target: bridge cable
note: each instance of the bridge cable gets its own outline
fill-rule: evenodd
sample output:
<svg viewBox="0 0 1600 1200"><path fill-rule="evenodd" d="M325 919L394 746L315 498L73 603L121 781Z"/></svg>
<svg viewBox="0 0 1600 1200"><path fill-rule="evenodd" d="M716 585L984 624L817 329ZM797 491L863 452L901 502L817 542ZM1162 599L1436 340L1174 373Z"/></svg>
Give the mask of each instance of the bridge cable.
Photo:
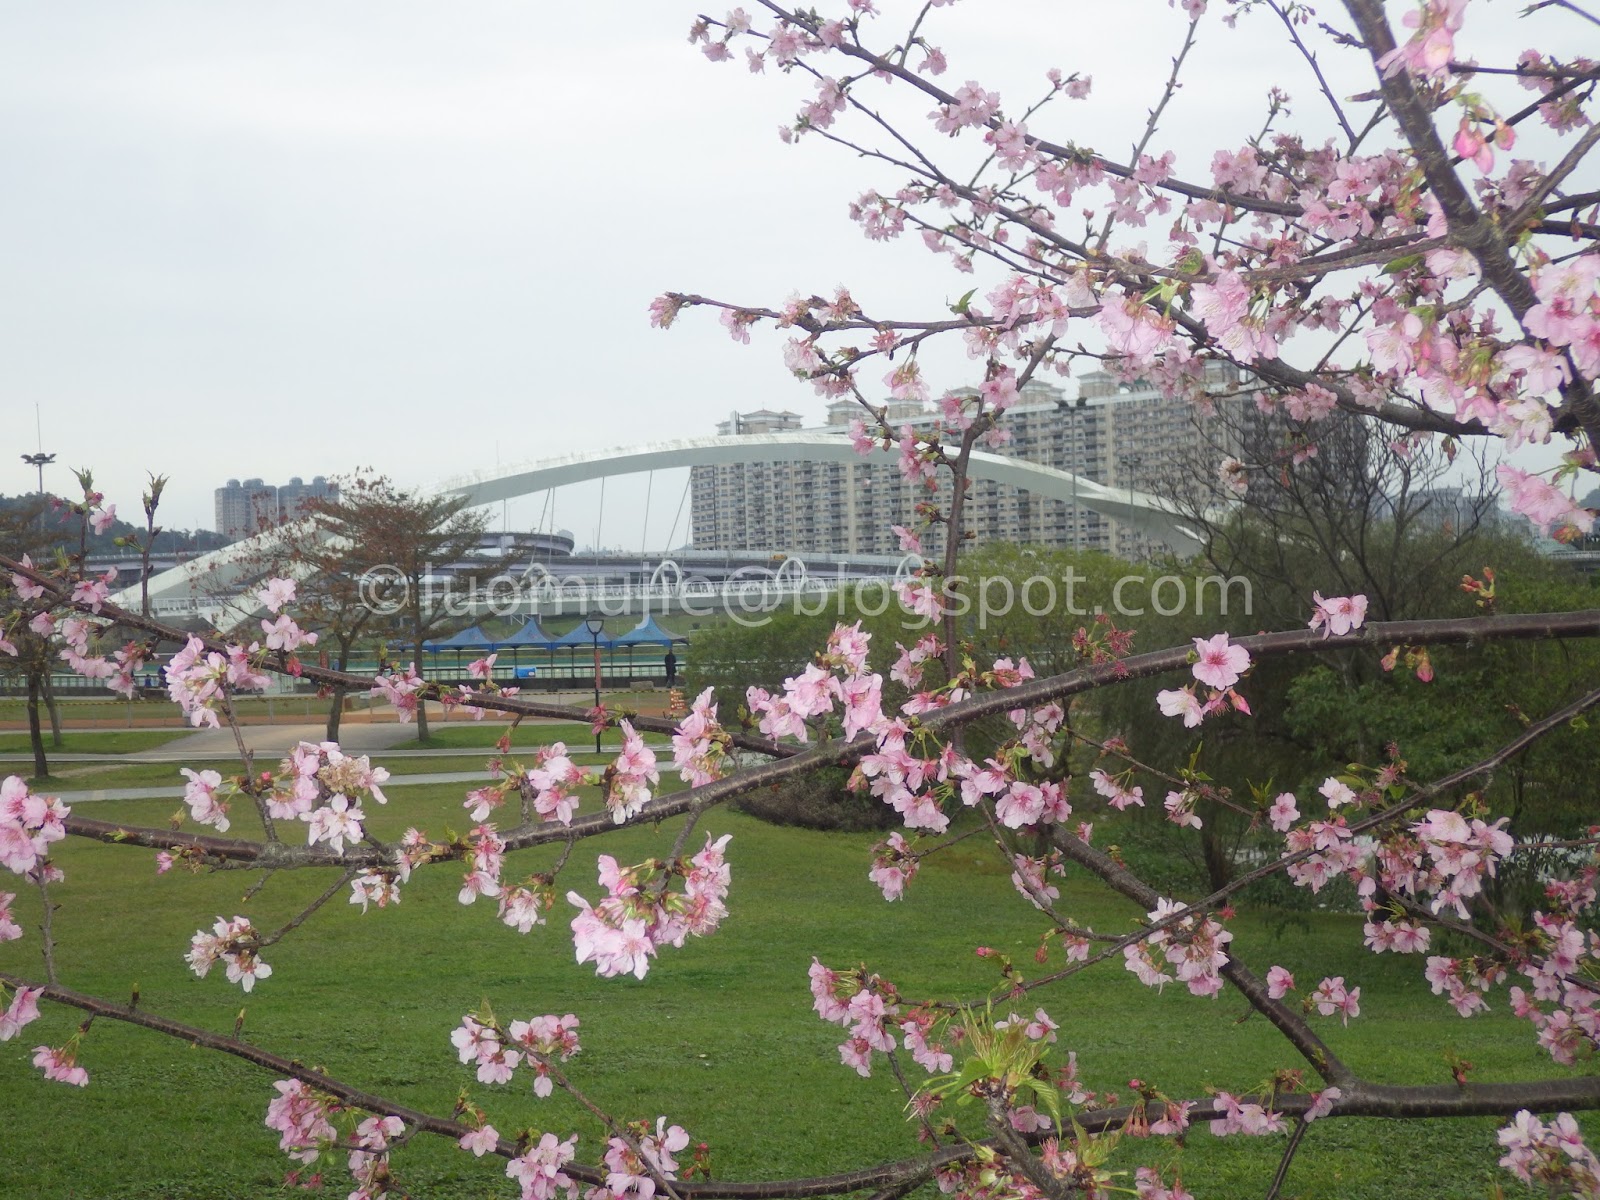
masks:
<svg viewBox="0 0 1600 1200"><path fill-rule="evenodd" d="M647 494L643 514L643 526L641 534L641 555L646 554L648 546L648 522L649 518L653 485L653 468L647 476Z"/></svg>
<svg viewBox="0 0 1600 1200"><path fill-rule="evenodd" d="M680 519L682 515L683 507L687 499L692 483L692 468L687 478L677 511L667 541L666 551L669 552L674 548L673 544Z"/></svg>

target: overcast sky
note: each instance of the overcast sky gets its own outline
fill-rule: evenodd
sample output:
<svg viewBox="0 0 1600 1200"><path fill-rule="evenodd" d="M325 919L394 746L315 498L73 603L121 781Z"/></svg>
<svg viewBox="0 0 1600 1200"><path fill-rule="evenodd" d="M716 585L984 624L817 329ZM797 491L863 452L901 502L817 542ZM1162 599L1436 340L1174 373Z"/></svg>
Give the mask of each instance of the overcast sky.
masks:
<svg viewBox="0 0 1600 1200"><path fill-rule="evenodd" d="M33 490L34 404L40 407L49 488L69 491L67 466L88 465L123 515L135 514L146 469L168 474L167 525L211 526L213 489L230 477L335 474L370 465L411 486L476 467L667 437L708 434L733 408L788 407L820 421L821 403L784 373L774 338L738 347L708 315L688 314L668 333L648 327L648 301L669 288L760 304L845 283L872 308L907 317L929 317L966 288L913 242L871 245L846 220L845 205L862 188L901 180L812 139L789 148L775 134L811 90L803 80L708 63L684 38L696 8L678 0L481 0L456 6L398 0L55 0L0 0L0 276L0 493ZM1164 0L969 0L932 18L955 84L969 78L1031 100L1050 65L1095 76L1092 98L1042 122L1048 134L1125 155L1187 24ZM1256 13L1232 33L1211 19L1157 146L1179 148L1178 173L1205 179L1213 148L1238 145L1256 128L1266 87L1283 83L1307 117L1322 119L1308 74L1290 68L1271 16ZM663 545L685 483L682 472L656 479L648 534L639 513L645 484L610 486L602 542ZM596 489L568 488L557 497L557 522L592 540ZM964 360L936 360L935 386L966 384ZM512 525L532 526L542 504L523 500L509 513ZM1508 43L1501 38L1480 55L1497 62Z"/></svg>

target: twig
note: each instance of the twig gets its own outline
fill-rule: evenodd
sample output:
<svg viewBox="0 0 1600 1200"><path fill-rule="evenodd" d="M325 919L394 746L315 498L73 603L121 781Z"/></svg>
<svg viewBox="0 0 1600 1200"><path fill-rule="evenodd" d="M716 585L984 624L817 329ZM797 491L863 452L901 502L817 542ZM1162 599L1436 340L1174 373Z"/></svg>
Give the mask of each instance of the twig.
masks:
<svg viewBox="0 0 1600 1200"><path fill-rule="evenodd" d="M1291 1163L1310 1124L1303 1116L1296 1124L1283 1153L1273 1179L1265 1196L1265 1200L1277 1200Z"/></svg>
<svg viewBox="0 0 1600 1200"><path fill-rule="evenodd" d="M341 891L359 873L353 868L346 871L323 893L314 900L300 913L274 933L259 940L257 945L263 948L274 944L304 923L313 914Z"/></svg>
<svg viewBox="0 0 1600 1200"><path fill-rule="evenodd" d="M52 928L52 919L53 907L50 900L45 868L41 866L38 870L36 880L41 899L42 916L41 925L41 950L47 981L51 984L58 982L54 957L54 942Z"/></svg>

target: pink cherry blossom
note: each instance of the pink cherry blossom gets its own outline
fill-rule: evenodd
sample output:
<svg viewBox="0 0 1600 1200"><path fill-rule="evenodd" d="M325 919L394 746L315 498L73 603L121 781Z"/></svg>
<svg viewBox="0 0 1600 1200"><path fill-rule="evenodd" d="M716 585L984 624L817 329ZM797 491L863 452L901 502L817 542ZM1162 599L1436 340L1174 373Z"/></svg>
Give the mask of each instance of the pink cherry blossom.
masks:
<svg viewBox="0 0 1600 1200"><path fill-rule="evenodd" d="M223 780L217 771L207 770L197 773L189 768L181 768L181 773L190 779L185 789L185 801L189 804L191 817L200 824L213 826L220 832L226 832L230 824L227 816L228 808L226 803L218 800L216 793Z"/></svg>
<svg viewBox="0 0 1600 1200"><path fill-rule="evenodd" d="M296 599L296 584L294 580L286 578L271 578L266 581L260 590L255 595L260 604L273 614L278 614L287 605Z"/></svg>
<svg viewBox="0 0 1600 1200"><path fill-rule="evenodd" d="M15 921L10 907L16 898L14 893L0 892L0 943L20 939L23 935L22 929Z"/></svg>
<svg viewBox="0 0 1600 1200"><path fill-rule="evenodd" d="M493 1125L487 1124L462 1136L458 1143L462 1149L471 1151L475 1156L480 1158L485 1154L497 1150L500 1135Z"/></svg>
<svg viewBox="0 0 1600 1200"><path fill-rule="evenodd" d="M1266 977L1269 996L1275 1000L1280 1000L1295 987L1293 975L1281 966L1274 965L1269 970Z"/></svg>
<svg viewBox="0 0 1600 1200"><path fill-rule="evenodd" d="M1272 828L1278 833L1286 833L1300 818L1296 798L1293 793L1285 792L1278 795L1269 810L1269 818Z"/></svg>
<svg viewBox="0 0 1600 1200"><path fill-rule="evenodd" d="M87 1071L76 1063L75 1055L70 1050L40 1045L34 1048L33 1065L43 1071L46 1079L79 1087L86 1087L89 1080Z"/></svg>
<svg viewBox="0 0 1600 1200"><path fill-rule="evenodd" d="M1230 644L1227 633L1219 633L1208 639L1194 638L1194 644L1199 660L1192 667L1193 676L1200 682L1218 689L1231 689L1250 665L1250 657L1245 648Z"/></svg>
<svg viewBox="0 0 1600 1200"><path fill-rule="evenodd" d="M1194 728L1201 724L1205 715L1205 710L1190 687L1176 690L1164 690L1158 693L1157 700L1162 714L1166 716L1183 716L1185 728Z"/></svg>
<svg viewBox="0 0 1600 1200"><path fill-rule="evenodd" d="M1364 622L1368 603L1366 595L1359 595L1324 599L1320 594L1313 592L1314 611L1309 623L1309 629L1323 629L1324 636L1343 635L1361 627Z"/></svg>
<svg viewBox="0 0 1600 1200"><path fill-rule="evenodd" d="M27 988L21 986L15 992L8 1007L0 1015L0 1042L9 1040L39 1016L37 1000L44 990L42 987Z"/></svg>

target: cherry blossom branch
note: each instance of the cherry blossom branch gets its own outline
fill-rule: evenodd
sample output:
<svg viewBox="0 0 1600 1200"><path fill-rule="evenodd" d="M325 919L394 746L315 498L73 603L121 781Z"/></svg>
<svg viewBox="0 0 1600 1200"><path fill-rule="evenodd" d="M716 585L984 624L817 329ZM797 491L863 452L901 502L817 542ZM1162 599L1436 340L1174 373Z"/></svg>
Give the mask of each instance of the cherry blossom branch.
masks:
<svg viewBox="0 0 1600 1200"><path fill-rule="evenodd" d="M642 1150L640 1146L623 1125L608 1114L572 1083L569 1077L546 1055L531 1051L528 1056L540 1063L548 1073L553 1083L569 1094L607 1129L613 1137L622 1142L638 1161L658 1187L673 1200L683 1200L673 1180L668 1179Z"/></svg>
<svg viewBox="0 0 1600 1200"><path fill-rule="evenodd" d="M1529 14L1547 7L1557 7L1567 10L1592 23L1600 26L1600 19L1580 7L1571 0L1539 0L1529 5L1524 11Z"/></svg>
<svg viewBox="0 0 1600 1200"><path fill-rule="evenodd" d="M1600 1108L1600 1075L1534 1082L1400 1087L1361 1083L1334 1103L1328 1117L1438 1117L1503 1116L1524 1108L1537 1113ZM232 1055L285 1077L298 1079L359 1109L398 1117L418 1130L458 1141L477 1128L417 1110L352 1086L322 1072L238 1039L62 987L0 971L0 982L14 988L41 988L41 997L101 1017L142 1027L190 1044ZM960 1145L845 1173L766 1182L674 1181L683 1200L802 1200L876 1188L893 1189L912 1181L920 1182L940 1167L970 1158L975 1146ZM1140 1104L1077 1113L1078 1126L1090 1134L1121 1128L1136 1113L1159 1118L1163 1106ZM1292 1094L1275 1097L1240 1097L1269 1103L1286 1116L1301 1116L1312 1104L1310 1096ZM1222 1117L1222 1108L1211 1097L1200 1097L1189 1105L1193 1121ZM601 1168L572 1163L562 1169L585 1183L603 1184L605 1172ZM492 1152L505 1159L519 1154L518 1145L502 1138Z"/></svg>
<svg viewBox="0 0 1600 1200"><path fill-rule="evenodd" d="M1348 634L1324 636L1313 630L1254 635L1235 640L1257 659L1315 650L1328 651L1352 647L1382 650L1395 645L1442 645L1494 640L1600 636L1600 609L1570 613L1500 615L1372 624ZM805 752L788 746L777 760L693 789L652 799L633 820L619 827L605 811L576 819L569 825L552 822L504 835L507 851L568 839L587 837L708 808L746 793L803 775L823 764L850 765L875 748L874 738L865 733L848 742L828 744ZM362 867L388 865L388 857L368 846L338 853L320 847L294 847L102 821L71 814L64 821L68 833L101 841L199 853L212 860L280 868L314 866ZM920 727L935 732L1022 707L1033 708L1126 680L1145 678L1188 667L1192 649L1179 647L1083 668L966 699L920 717ZM1540 721L1512 743L1506 755L1534 741L1555 726ZM1580 712L1600 701L1598 692L1564 711ZM464 846L446 847L443 858L458 858L467 852Z"/></svg>
<svg viewBox="0 0 1600 1200"><path fill-rule="evenodd" d="M1347 138L1349 151L1353 153L1358 142L1357 135L1349 123L1342 106L1336 98L1323 73L1316 55L1306 46L1297 29L1291 15L1278 0L1269 0L1269 6L1283 24L1292 42L1313 73L1322 94L1328 103Z"/></svg>
<svg viewBox="0 0 1600 1200"><path fill-rule="evenodd" d="M1195 37L1199 24L1199 17L1194 17L1189 22L1182 47L1172 61L1172 68L1164 86L1160 100L1149 112L1142 136L1134 146L1129 161L1136 169L1157 129L1160 117L1178 89L1178 78L1182 67L1195 43ZM1114 225L1114 216L1108 212L1096 244L1096 255L1103 253Z"/></svg>
<svg viewBox="0 0 1600 1200"><path fill-rule="evenodd" d="M1029 1149L1028 1145L1010 1125L1005 1105L998 1097L988 1097L986 1104L988 1111L988 1124L995 1134L994 1141L1006 1154L1009 1161L1044 1195L1054 1200L1068 1200L1076 1189L1063 1180L1056 1178Z"/></svg>
<svg viewBox="0 0 1600 1200"><path fill-rule="evenodd" d="M102 603L96 613L87 603L74 603L71 597L72 588L45 573L0 554L0 571L14 573L48 589L57 605L100 616L113 625L134 629L180 644L195 636L208 652L226 653L228 642L219 638L207 637L137 614L110 603ZM476 707L510 714L590 723L590 710L585 707L548 703L519 695L510 697L488 692L471 692L464 702ZM300 663L296 676L314 683L358 689L371 689L373 677ZM620 710L606 714L608 726L627 718L639 730L672 734L676 728L675 721ZM739 748L772 756L783 756L795 752L769 740L729 730L728 735ZM439 702L448 694L459 701L460 693L447 693L437 684L428 682L418 696ZM280 674L289 673L285 662L264 662L266 668Z"/></svg>
<svg viewBox="0 0 1600 1200"><path fill-rule="evenodd" d="M1238 193L1226 188L1204 187L1168 177L1160 186L1164 189L1197 200L1216 200L1232 207L1275 215L1295 217L1303 215L1303 209L1297 205ZM956 97L902 65L874 53L860 45L840 44L835 51L867 63L873 73L886 75L909 85L942 105L955 105ZM1097 154L1029 135L1029 143L1043 153L1063 159L1092 163L1106 173L1123 178L1131 177L1136 167L1116 162ZM798 10L791 11L771 0L757 0L760 4L780 18L816 36L817 22ZM999 121L992 117L984 126L991 129L999 128Z"/></svg>
<svg viewBox="0 0 1600 1200"><path fill-rule="evenodd" d="M276 842L280 840L266 800L262 794L254 769L254 756L244 742L241 728L232 702L231 687L224 681L217 690L220 696L224 719L232 733L242 763L245 788L256 810L268 842Z"/></svg>
<svg viewBox="0 0 1600 1200"><path fill-rule="evenodd" d="M1514 265L1498 227L1478 209L1452 167L1436 130L1428 107L1417 91L1407 70L1385 74L1380 71L1380 86L1444 214L1454 242L1472 253L1484 276L1521 325L1538 299L1526 275ZM1374 63L1397 49L1380 0L1344 0ZM1592 446L1600 446L1600 408L1580 373L1575 372L1562 387L1563 409L1568 419L1581 428Z"/></svg>
<svg viewBox="0 0 1600 1200"><path fill-rule="evenodd" d="M1486 758L1425 785L1394 805L1349 826L1352 837L1386 824L1436 797L1471 780L1487 775L1543 736L1600 705L1600 689L1596 689L1576 701L1534 723ZM1112 939L1105 950L1055 972L1017 985L1015 991L1023 992L1053 984L1093 967L1158 932L1169 929L1190 918L1202 917L1222 906L1234 893L1313 856L1317 851L1313 848L1285 855L1239 877L1200 900L1188 904L1130 934ZM1086 845L1057 827L1052 838L1069 858L1072 850ZM1134 884L1144 887L1143 881L1107 856L1100 857ZM1130 897L1150 910L1154 905L1145 902L1157 894L1151 889L1140 897ZM960 1009L983 1004L981 1000L940 1006Z"/></svg>
<svg viewBox="0 0 1600 1200"><path fill-rule="evenodd" d="M53 906L49 894L48 883L45 873L45 868L41 867L38 872L36 881L41 900L41 952L47 981L52 984L57 983L57 974L54 957L54 941L52 927Z"/></svg>
<svg viewBox="0 0 1600 1200"><path fill-rule="evenodd" d="M1312 1029L1303 1016L1269 995L1265 983L1234 956L1217 972L1240 992L1329 1083L1343 1087L1357 1078ZM1088 869L1106 884L1147 911L1155 910L1163 898L1159 892L1104 852L1062 830L1052 830L1052 843L1069 859ZM1215 906L1207 902L1185 906L1183 910L1139 930L1128 944L1141 942L1163 926L1170 928L1189 915L1203 920Z"/></svg>
<svg viewBox="0 0 1600 1200"><path fill-rule="evenodd" d="M1303 1116L1296 1124L1283 1153L1272 1181L1265 1196L1265 1200L1277 1200L1291 1164L1310 1124Z"/></svg>
<svg viewBox="0 0 1600 1200"><path fill-rule="evenodd" d="M1594 124L1585 129L1559 163L1539 180L1521 206L1505 222L1506 227L1513 230L1519 229L1533 218L1544 200L1559 187L1560 182L1567 177L1580 166L1590 150L1600 141L1600 124Z"/></svg>
<svg viewBox="0 0 1600 1200"><path fill-rule="evenodd" d="M343 890L358 873L354 868L344 872L319 896L297 915L275 932L258 940L256 944L260 949L273 945L298 928L316 912Z"/></svg>

